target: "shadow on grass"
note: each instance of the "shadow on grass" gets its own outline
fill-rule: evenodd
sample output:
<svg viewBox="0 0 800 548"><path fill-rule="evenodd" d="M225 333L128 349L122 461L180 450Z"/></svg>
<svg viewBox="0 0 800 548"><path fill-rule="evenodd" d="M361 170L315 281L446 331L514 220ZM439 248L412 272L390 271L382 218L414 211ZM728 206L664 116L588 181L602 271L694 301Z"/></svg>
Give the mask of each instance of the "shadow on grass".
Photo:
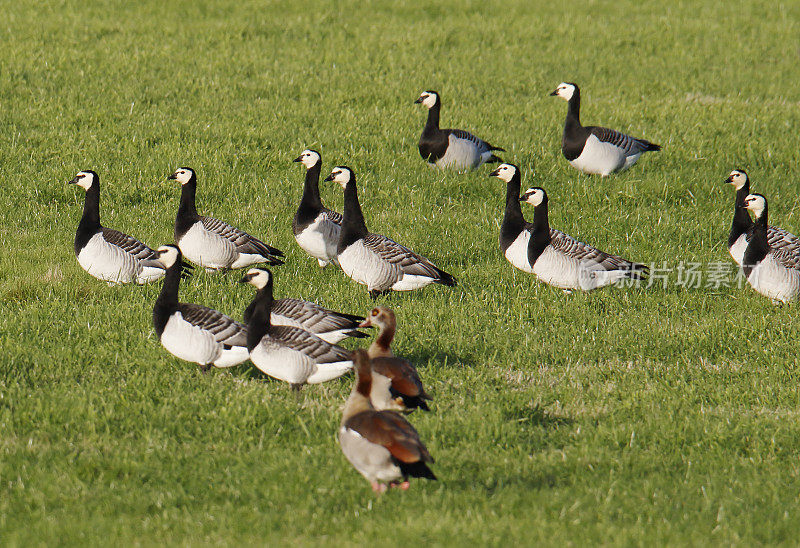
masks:
<svg viewBox="0 0 800 548"><path fill-rule="evenodd" d="M539 405L537 404L533 406L527 405L514 407L503 412L503 417L505 420L523 423L529 426L539 426L548 429L554 429L563 426L568 426L575 424L576 420L569 417L556 415L549 413Z"/></svg>
<svg viewBox="0 0 800 548"><path fill-rule="evenodd" d="M466 354L459 355L451 352L445 352L423 349L418 351L400 356L406 359L419 368L423 368L428 364L432 362L436 363L438 367L451 368L475 367L477 363L474 356Z"/></svg>

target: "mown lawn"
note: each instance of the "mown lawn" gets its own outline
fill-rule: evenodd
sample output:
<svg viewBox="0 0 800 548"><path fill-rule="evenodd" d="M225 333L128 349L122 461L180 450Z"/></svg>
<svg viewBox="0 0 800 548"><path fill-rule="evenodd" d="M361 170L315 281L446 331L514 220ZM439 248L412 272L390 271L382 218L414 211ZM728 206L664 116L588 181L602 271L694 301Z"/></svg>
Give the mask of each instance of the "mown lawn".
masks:
<svg viewBox="0 0 800 548"><path fill-rule="evenodd" d="M524 167L523 185L547 188L553 225L611 252L671 269L683 263L732 265L725 246L734 192L722 182L732 168L747 168L756 190L770 197L770 223L800 233L798 186L800 107L800 5L762 2L550 2L521 0L508 2L158 2L4 2L0 24L0 308L0 541L3 545L218 544L452 545L457 544L795 544L800 533L800 385L797 307L776 308L745 286L684 288L673 271L666 284L566 295L509 266L497 248L505 187L484 167L466 176L429 170L418 157L416 142L426 114L413 101L424 88L442 92L442 125L469 129L507 150L503 157ZM365 291L331 267L323 271L296 246L289 227L302 187L302 169L290 161L306 146L322 150L325 169L344 163L355 169L368 225L429 256L460 279L457 289L434 287L382 299L397 311L400 328L394 349L416 362L435 399L433 413L411 417L436 459L437 481L376 497L340 454L335 434L351 378L305 388L300 398L246 366L204 374L164 352L151 329L150 313L160 286L108 287L80 270L71 248L84 193L64 183L84 168L100 173L102 221L154 246L170 242L179 189L164 178L181 164L198 170L200 210L229 221L287 252L287 265L275 269L277 294L309 298L343 311L365 313L372 304ZM567 105L546 94L565 79L583 86L583 122L601 124L647 138L665 147L622 175L603 180L580 175L560 156L560 132ZM234 274L197 273L181 297L240 317L253 294ZM340 210L339 187L323 182L323 200Z"/></svg>

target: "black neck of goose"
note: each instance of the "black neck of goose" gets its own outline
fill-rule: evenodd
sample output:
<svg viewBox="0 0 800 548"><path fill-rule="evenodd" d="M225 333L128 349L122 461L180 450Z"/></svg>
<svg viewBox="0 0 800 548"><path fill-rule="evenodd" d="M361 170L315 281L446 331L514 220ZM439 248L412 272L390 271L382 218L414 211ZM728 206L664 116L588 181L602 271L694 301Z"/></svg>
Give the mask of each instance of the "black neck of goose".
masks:
<svg viewBox="0 0 800 548"><path fill-rule="evenodd" d="M750 185L748 180L741 189L737 190L736 197L734 214L728 241L729 247L733 245L739 237L749 231L753 226L753 222L744 206L745 199L750 191Z"/></svg>
<svg viewBox="0 0 800 548"><path fill-rule="evenodd" d="M580 120L580 90L576 88L572 96L568 102L568 110L565 125L565 129L578 128L582 127Z"/></svg>
<svg viewBox="0 0 800 548"><path fill-rule="evenodd" d="M321 172L321 159L311 167L308 168L306 174L303 194L300 205L301 209L312 210L318 211L322 209L322 205L319 188L319 180Z"/></svg>
<svg viewBox="0 0 800 548"><path fill-rule="evenodd" d="M742 265L745 276L749 276L754 266L764 258L770 250L767 236L768 218L768 213L766 205L760 217L755 218L753 229L753 235L749 242L743 258L743 263Z"/></svg>
<svg viewBox="0 0 800 548"><path fill-rule="evenodd" d="M507 184L505 213L502 221L501 228L500 244L503 251L509 247L524 228L525 223L519 199L521 187L521 176L518 170Z"/></svg>
<svg viewBox="0 0 800 548"><path fill-rule="evenodd" d="M167 269L161 290L154 306L153 315L154 326L157 334L160 337L170 316L178 307L178 294L182 269L182 261L180 256L173 265Z"/></svg>
<svg viewBox="0 0 800 548"><path fill-rule="evenodd" d="M424 129L439 129L441 101L438 97L433 107L428 110L428 115L426 124Z"/></svg>
<svg viewBox="0 0 800 548"><path fill-rule="evenodd" d="M183 235L198 221L199 217L196 208L196 186L197 188L196 176L193 174L188 182L182 185L180 201L175 223L174 234L175 241L179 242Z"/></svg>
<svg viewBox="0 0 800 548"><path fill-rule="evenodd" d="M186 217L196 218L198 215L196 207L196 189L197 187L196 176L193 174L188 182L182 185L179 209L179 215Z"/></svg>
<svg viewBox="0 0 800 548"><path fill-rule="evenodd" d="M533 229L535 234L546 234L549 242L550 232L548 206L548 198L545 193L541 203L534 208L534 212Z"/></svg>
<svg viewBox="0 0 800 548"><path fill-rule="evenodd" d="M85 193L84 207L82 216L77 229L74 245L75 253L79 254L81 250L100 227L99 196L100 196L99 183L96 179Z"/></svg>
<svg viewBox="0 0 800 548"><path fill-rule="evenodd" d="M270 330L271 325L270 321L273 302L273 284L271 276L264 288L258 290L251 304L246 312L249 316L247 319L247 345L248 351L252 351L259 343L264 335Z"/></svg>
<svg viewBox="0 0 800 548"><path fill-rule="evenodd" d="M338 251L341 252L351 244L369 234L365 222L363 214L358 198L355 178L352 175L344 190L344 204L342 229L338 246Z"/></svg>

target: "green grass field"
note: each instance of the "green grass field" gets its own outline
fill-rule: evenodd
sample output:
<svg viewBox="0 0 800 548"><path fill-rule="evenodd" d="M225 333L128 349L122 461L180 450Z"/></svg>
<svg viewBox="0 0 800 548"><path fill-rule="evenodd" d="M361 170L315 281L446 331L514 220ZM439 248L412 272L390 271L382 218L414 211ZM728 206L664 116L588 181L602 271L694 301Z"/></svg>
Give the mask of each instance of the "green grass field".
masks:
<svg viewBox="0 0 800 548"><path fill-rule="evenodd" d="M748 287L679 287L674 273L666 287L618 288L568 296L509 266L497 244L505 187L485 166L465 176L426 168L415 149L426 112L412 101L426 88L442 92L442 126L469 129L500 147L524 169L523 186L541 185L550 193L550 223L585 241L640 262L676 267L680 261L732 265L725 246L734 191L722 182L733 167L747 168L755 190L770 197L770 222L800 234L798 186L800 107L800 5L763 2L551 2L521 0L509 2L182 2L3 2L0 59L0 543L7 546L143 544L451 545L456 544L796 544L800 532L800 403L796 308L775 307ZM460 279L457 289L435 287L381 299L399 314L395 352L414 360L435 399L432 413L410 417L435 457L438 482L415 482L409 492L376 496L340 453L335 434L352 378L304 388L300 398L247 366L205 374L163 351L151 327L151 310L161 285L109 287L82 272L71 250L84 192L64 183L84 168L101 174L101 220L154 246L170 242L180 188L164 177L183 164L198 170L198 208L245 229L288 253L287 265L275 269L277 295L302 296L346 312L365 313L373 305L365 290L331 267L323 271L293 241L290 221L302 189L303 169L291 160L306 146L321 149L325 169L344 163L355 169L368 225L428 256ZM566 104L546 94L565 79L583 86L583 122L607 125L664 145L624 174L605 179L583 176L568 166L559 149ZM240 275L198 273L180 297L240 317L254 292L235 283ZM341 210L340 187L323 182L326 205Z"/></svg>

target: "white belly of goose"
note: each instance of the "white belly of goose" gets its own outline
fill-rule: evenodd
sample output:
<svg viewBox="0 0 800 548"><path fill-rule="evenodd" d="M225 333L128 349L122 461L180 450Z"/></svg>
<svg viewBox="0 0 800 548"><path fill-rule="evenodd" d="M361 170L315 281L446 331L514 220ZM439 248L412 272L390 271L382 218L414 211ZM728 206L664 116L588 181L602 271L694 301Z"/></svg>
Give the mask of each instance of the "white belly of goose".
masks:
<svg viewBox="0 0 800 548"><path fill-rule="evenodd" d="M184 320L180 312L175 312L169 318L160 338L161 344L172 354L181 359L203 365L214 363L221 356L222 345L216 341L214 335Z"/></svg>
<svg viewBox="0 0 800 548"><path fill-rule="evenodd" d="M218 235L205 229L201 222L197 222L183 235L177 243L184 256L191 261L206 268L213 269L220 269L229 268L236 262L240 255L237 251L233 243Z"/></svg>
<svg viewBox="0 0 800 548"><path fill-rule="evenodd" d="M786 303L795 300L800 293L800 271L787 268L775 261L770 252L764 259L752 269L747 279L751 286L759 293L773 300Z"/></svg>
<svg viewBox="0 0 800 548"><path fill-rule="evenodd" d="M573 167L587 174L597 174L605 176L622 169L629 167L635 163L640 154L632 155L630 162L627 157L624 150L610 143L600 141L595 135L590 135L587 139L581 154L575 159L569 162Z"/></svg>
<svg viewBox="0 0 800 548"><path fill-rule="evenodd" d="M107 242L100 232L93 235L77 256L78 263L92 276L101 280L112 283L128 283L136 280L141 268L136 258L118 247ZM164 270L159 273L163 276Z"/></svg>
<svg viewBox="0 0 800 548"><path fill-rule="evenodd" d="M401 273L400 279L392 285L391 289L394 291L408 291L424 287L432 283L433 282L433 278L427 276L413 275Z"/></svg>
<svg viewBox="0 0 800 548"><path fill-rule="evenodd" d="M743 261L743 257L746 250L748 244L746 234L741 234L736 240L733 245L729 248L729 252L732 257L737 264L741 265Z"/></svg>
<svg viewBox="0 0 800 548"><path fill-rule="evenodd" d="M515 267L529 273L534 273L534 270L529 263L528 256L528 246L531 236L531 232L527 230L523 230L505 251L505 255L508 261Z"/></svg>
<svg viewBox="0 0 800 548"><path fill-rule="evenodd" d="M250 358L257 368L267 375L292 384L304 384L315 371L316 365L311 358L302 353L283 346L272 340L266 335L256 347L251 351Z"/></svg>
<svg viewBox="0 0 800 548"><path fill-rule="evenodd" d="M400 469L393 461L389 450L380 445L370 442L356 431L343 426L339 429L339 442L345 456L359 473L369 481L391 482L402 478L402 473Z"/></svg>
<svg viewBox="0 0 800 548"><path fill-rule="evenodd" d="M362 240L358 240L349 246L339 254L338 259L340 265L344 273L360 284L366 285L369 290L386 290L391 288L398 280L402 274L398 267L382 259L363 244Z"/></svg>
<svg viewBox="0 0 800 548"><path fill-rule="evenodd" d="M482 157L475 143L469 140L459 138L451 134L448 139L448 146L445 153L442 157L435 161L436 166L443 168L453 168L459 170L464 170L473 169L482 163Z"/></svg>
<svg viewBox="0 0 800 548"><path fill-rule="evenodd" d="M322 263L326 264L336 258L336 251L340 233L340 226L326 219L323 214L320 214L313 223L309 225L301 232L295 236L298 245L310 255Z"/></svg>

